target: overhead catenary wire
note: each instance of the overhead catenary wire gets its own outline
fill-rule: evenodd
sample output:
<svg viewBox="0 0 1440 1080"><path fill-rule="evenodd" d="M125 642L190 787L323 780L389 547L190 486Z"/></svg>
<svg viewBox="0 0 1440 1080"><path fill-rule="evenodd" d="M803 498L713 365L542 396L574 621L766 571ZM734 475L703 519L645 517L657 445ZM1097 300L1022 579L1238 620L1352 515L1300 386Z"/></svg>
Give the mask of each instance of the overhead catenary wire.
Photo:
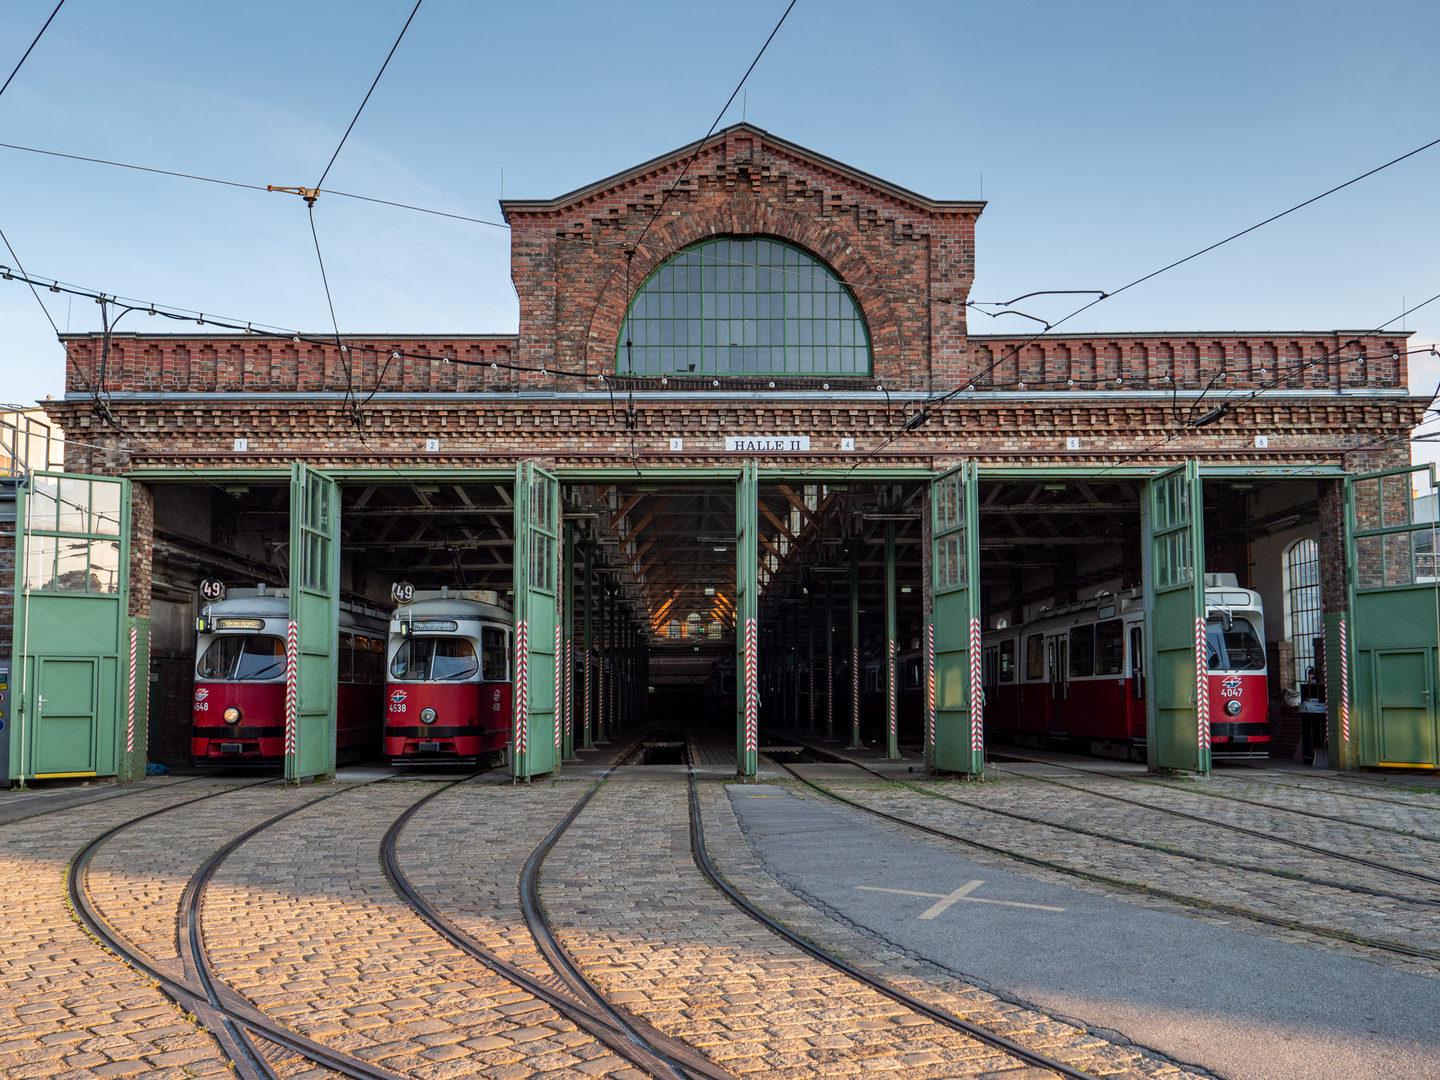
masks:
<svg viewBox="0 0 1440 1080"><path fill-rule="evenodd" d="M322 186L329 172L359 119L405 34L424 0L416 0L415 5L375 77L371 85L325 168L319 180L314 186L318 189Z"/></svg>
<svg viewBox="0 0 1440 1080"><path fill-rule="evenodd" d="M0 148L102 165L135 171L261 192L294 193L290 189L212 177L202 175L32 147L0 141ZM318 193L398 208L503 229L510 229L508 224L456 213L370 196L321 187L313 189Z"/></svg>
<svg viewBox="0 0 1440 1080"><path fill-rule="evenodd" d="M661 198L650 218L635 241L629 243L629 248L638 249L664 207L670 196L684 179L690 168L698 158L706 143L719 125L725 114L788 17L798 0L790 0L790 2L723 107L674 182L662 192Z"/></svg>
<svg viewBox="0 0 1440 1080"><path fill-rule="evenodd" d="M35 36L5 81L0 87L0 95L3 95L50 25L63 6L64 0L59 0L52 12Z"/></svg>

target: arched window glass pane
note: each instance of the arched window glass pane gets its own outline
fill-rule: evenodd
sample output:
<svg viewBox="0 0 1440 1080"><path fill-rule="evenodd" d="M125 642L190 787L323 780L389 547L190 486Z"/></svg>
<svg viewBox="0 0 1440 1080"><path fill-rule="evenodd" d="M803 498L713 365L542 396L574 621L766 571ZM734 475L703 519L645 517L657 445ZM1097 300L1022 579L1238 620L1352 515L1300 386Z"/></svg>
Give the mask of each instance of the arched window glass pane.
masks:
<svg viewBox="0 0 1440 1080"><path fill-rule="evenodd" d="M871 371L870 341L864 319L850 291L828 268L800 249L778 240L727 238L706 241L679 253L652 273L638 290L622 327L617 349L617 373L642 376L761 375L769 376L868 375Z"/></svg>
<svg viewBox="0 0 1440 1080"><path fill-rule="evenodd" d="M1306 682L1322 682L1325 674L1314 670L1316 661L1315 639L1323 634L1323 615L1320 592L1318 546L1314 539L1303 539L1293 544L1285 553L1285 607L1286 637L1292 643L1294 652L1294 668L1290 681L1295 687Z"/></svg>

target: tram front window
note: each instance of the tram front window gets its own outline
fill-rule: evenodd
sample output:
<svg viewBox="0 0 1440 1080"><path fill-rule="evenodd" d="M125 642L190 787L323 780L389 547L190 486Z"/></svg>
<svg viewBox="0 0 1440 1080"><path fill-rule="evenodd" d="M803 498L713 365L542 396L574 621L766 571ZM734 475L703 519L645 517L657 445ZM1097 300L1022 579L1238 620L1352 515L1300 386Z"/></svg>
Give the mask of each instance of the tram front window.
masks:
<svg viewBox="0 0 1440 1080"><path fill-rule="evenodd" d="M1206 623L1207 653L1207 665L1210 670L1264 670L1266 665L1264 647L1249 620L1242 618L1232 618L1228 630L1224 624L1225 620L1218 616L1211 616Z"/></svg>
<svg viewBox="0 0 1440 1080"><path fill-rule="evenodd" d="M285 675L285 645L281 638L268 635L229 635L215 638L206 649L197 666L198 678L205 679L252 681L275 679Z"/></svg>
<svg viewBox="0 0 1440 1080"><path fill-rule="evenodd" d="M471 677L480 669L473 644L465 638L411 638L402 643L391 665L392 678L402 681L462 681Z"/></svg>
<svg viewBox="0 0 1440 1080"><path fill-rule="evenodd" d="M481 647L481 660L482 680L488 682L502 682L508 680L507 631L492 628L482 628Z"/></svg>

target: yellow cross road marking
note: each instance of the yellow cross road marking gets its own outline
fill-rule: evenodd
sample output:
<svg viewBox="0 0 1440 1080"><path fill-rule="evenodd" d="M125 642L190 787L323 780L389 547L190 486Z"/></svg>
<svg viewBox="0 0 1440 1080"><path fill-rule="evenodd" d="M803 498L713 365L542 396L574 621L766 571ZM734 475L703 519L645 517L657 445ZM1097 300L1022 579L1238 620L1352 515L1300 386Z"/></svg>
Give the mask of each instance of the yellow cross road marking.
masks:
<svg viewBox="0 0 1440 1080"><path fill-rule="evenodd" d="M854 887L858 890L879 892L936 899L938 902L919 915L917 919L932 920L958 901L964 901L1058 912L1064 912L1065 908L1052 906L975 897L969 894L985 882L982 880L973 880L951 893L943 894L880 887L860 886Z"/></svg>

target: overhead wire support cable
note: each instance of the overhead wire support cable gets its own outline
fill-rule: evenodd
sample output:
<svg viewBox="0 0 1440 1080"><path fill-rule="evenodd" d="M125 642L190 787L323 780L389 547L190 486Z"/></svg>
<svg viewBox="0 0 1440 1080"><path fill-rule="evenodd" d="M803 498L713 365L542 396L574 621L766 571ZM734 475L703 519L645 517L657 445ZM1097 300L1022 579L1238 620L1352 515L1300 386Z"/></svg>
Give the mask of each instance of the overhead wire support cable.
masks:
<svg viewBox="0 0 1440 1080"><path fill-rule="evenodd" d="M674 182L662 192L661 199L650 219L643 228L637 240L627 246L632 250L638 249L648 232L663 209L669 197L683 180L703 149L705 144L717 128L734 99L738 95L761 58L796 4L797 0L791 0L784 12L723 107Z"/></svg>
<svg viewBox="0 0 1440 1080"><path fill-rule="evenodd" d="M65 0L59 0L55 7L19 60L5 82L0 88L0 96L5 92L60 10Z"/></svg>
<svg viewBox="0 0 1440 1080"><path fill-rule="evenodd" d="M417 12L423 0L416 0L415 5L375 77L370 87L340 141L319 180L315 185L316 190L322 187L328 174L370 98Z"/></svg>

